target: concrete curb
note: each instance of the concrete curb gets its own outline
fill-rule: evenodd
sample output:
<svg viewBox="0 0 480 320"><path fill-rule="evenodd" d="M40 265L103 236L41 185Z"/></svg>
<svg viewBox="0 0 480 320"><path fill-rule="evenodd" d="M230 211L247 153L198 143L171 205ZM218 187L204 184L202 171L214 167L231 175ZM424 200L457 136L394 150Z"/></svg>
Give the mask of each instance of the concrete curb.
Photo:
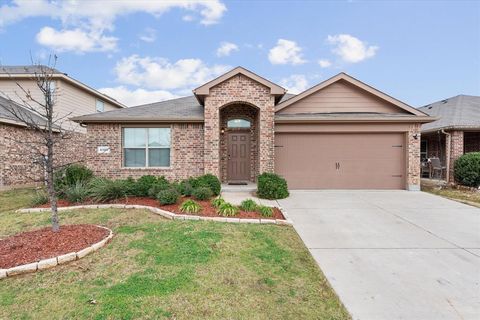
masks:
<svg viewBox="0 0 480 320"><path fill-rule="evenodd" d="M73 252L62 255L55 257L42 260L36 262L23 265L17 266L7 269L0 269L0 279L22 274L34 272L47 269L52 268L58 265L73 261L78 260L93 252L98 250L107 244L109 240L113 238L113 232L108 228L101 226L97 225L97 227L103 228L109 231L109 235L105 238L98 242L88 247L77 252Z"/></svg>
<svg viewBox="0 0 480 320"><path fill-rule="evenodd" d="M182 214L177 214L158 208L149 206L137 205L109 204L103 204L99 205L88 205L64 207L57 208L59 211L63 211L79 209L117 208L126 209L143 209L148 210L165 218L173 220L191 220L210 221L232 223L241 223L264 224L293 225L292 221L288 216L282 207L278 206L278 207L286 219L285 220L279 219L251 218L214 217L210 217ZM20 209L15 212L19 213L32 213L50 211L50 208L27 208L25 209Z"/></svg>

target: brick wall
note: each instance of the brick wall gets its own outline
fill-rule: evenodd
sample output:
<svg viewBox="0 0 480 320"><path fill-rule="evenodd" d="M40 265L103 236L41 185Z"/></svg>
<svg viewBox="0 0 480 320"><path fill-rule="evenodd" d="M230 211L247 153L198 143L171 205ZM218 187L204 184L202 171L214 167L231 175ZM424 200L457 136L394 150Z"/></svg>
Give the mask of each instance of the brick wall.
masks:
<svg viewBox="0 0 480 320"><path fill-rule="evenodd" d="M45 152L41 145L42 141L42 136L35 131L29 130L24 127L0 123L0 187L8 187L37 184L42 183L44 176L44 171L41 164L42 160L35 155L35 150L39 149ZM62 139L57 142L54 149L55 161L56 166L74 162L80 162L84 160L86 135L81 133L70 133L70 139Z"/></svg>
<svg viewBox="0 0 480 320"><path fill-rule="evenodd" d="M273 172L274 168L274 98L270 93L269 88L241 74L239 74L210 89L210 93L205 99L205 144L204 151L205 171L221 177L220 162L220 108L231 103L243 103L252 105L259 109L258 121L259 131L259 152L258 159L259 172Z"/></svg>
<svg viewBox="0 0 480 320"><path fill-rule="evenodd" d="M480 152L480 132L464 132L464 151L465 153L474 152Z"/></svg>
<svg viewBox="0 0 480 320"><path fill-rule="evenodd" d="M88 156L87 165L93 170L96 175L109 178L116 179L131 177L137 178L143 175L162 175L171 180L189 178L187 177L202 175L204 171L203 160L203 148L204 144L203 135L203 124L175 124L171 125L172 130L171 135L171 151L170 168L166 169L160 168L124 168L122 165L122 124L89 124L87 128L88 135L87 152ZM108 146L110 149L110 153L98 154L96 148L100 146ZM147 124L141 127L150 127Z"/></svg>
<svg viewBox="0 0 480 320"><path fill-rule="evenodd" d="M415 191L416 190L420 190L420 143L421 139L420 134L420 124L417 123L409 125L409 130L407 136L408 147L408 151L407 156L408 156L407 167L407 189ZM417 137L415 140L415 136Z"/></svg>
<svg viewBox="0 0 480 320"><path fill-rule="evenodd" d="M449 180L450 182L454 182L454 166L455 160L457 160L460 156L464 154L464 135L463 131L451 131L450 134L450 149L448 154L450 154L449 176Z"/></svg>

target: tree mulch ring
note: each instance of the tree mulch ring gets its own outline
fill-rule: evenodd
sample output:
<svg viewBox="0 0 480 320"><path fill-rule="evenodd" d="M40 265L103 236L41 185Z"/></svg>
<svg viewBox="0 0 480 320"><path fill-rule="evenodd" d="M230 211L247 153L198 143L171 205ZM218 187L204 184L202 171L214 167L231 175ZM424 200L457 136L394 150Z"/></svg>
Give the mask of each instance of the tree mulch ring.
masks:
<svg viewBox="0 0 480 320"><path fill-rule="evenodd" d="M101 204L117 204L140 205L148 206L162 209L177 214L186 214L180 211L181 202L192 198L189 197L181 197L176 204L168 205L161 205L158 200L146 197L128 197ZM257 212L252 212L240 210L239 213L232 218L262 219L286 219L278 208L274 207L272 217L264 217ZM211 205L210 200L199 201L201 200L194 200L202 206L202 210L194 215L210 217L224 217L217 213L217 209ZM71 203L63 199L58 201L58 207L100 204L92 201L88 201L81 203ZM47 208L50 206L49 204L45 204L38 207Z"/></svg>
<svg viewBox="0 0 480 320"><path fill-rule="evenodd" d="M109 234L109 230L93 225L79 224L81 225L69 225L61 226L59 232L53 232L51 227L41 229L22 233L0 240L0 269L6 269L21 265L37 262L44 259L53 258L65 254L73 252L77 252L105 239Z"/></svg>

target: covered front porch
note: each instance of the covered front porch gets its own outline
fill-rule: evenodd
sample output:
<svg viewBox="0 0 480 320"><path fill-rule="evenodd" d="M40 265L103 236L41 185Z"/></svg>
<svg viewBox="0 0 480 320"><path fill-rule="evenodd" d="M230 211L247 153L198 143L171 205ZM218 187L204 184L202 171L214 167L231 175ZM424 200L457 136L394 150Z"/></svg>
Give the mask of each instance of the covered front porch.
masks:
<svg viewBox="0 0 480 320"><path fill-rule="evenodd" d="M434 132L422 133L421 144L422 178L428 178L453 182L454 178L453 173L455 160L465 153L474 152L480 152L480 131L458 131L460 130L450 131L439 130Z"/></svg>

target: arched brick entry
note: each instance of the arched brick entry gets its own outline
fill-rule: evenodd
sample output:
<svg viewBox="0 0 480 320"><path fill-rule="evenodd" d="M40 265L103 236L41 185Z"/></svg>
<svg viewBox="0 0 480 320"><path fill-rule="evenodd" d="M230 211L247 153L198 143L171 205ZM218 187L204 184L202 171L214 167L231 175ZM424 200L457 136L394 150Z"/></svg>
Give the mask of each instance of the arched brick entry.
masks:
<svg viewBox="0 0 480 320"><path fill-rule="evenodd" d="M259 172L259 152L258 154L259 140L258 119L259 109L248 104L239 102L228 104L220 109L220 177L223 182L227 182L230 180L236 180L229 176L228 168L229 166L229 145L228 141L229 135L240 133L249 133L249 161L250 175L248 180L255 182ZM251 125L250 128L228 128L228 121L234 119L243 119L249 121Z"/></svg>

